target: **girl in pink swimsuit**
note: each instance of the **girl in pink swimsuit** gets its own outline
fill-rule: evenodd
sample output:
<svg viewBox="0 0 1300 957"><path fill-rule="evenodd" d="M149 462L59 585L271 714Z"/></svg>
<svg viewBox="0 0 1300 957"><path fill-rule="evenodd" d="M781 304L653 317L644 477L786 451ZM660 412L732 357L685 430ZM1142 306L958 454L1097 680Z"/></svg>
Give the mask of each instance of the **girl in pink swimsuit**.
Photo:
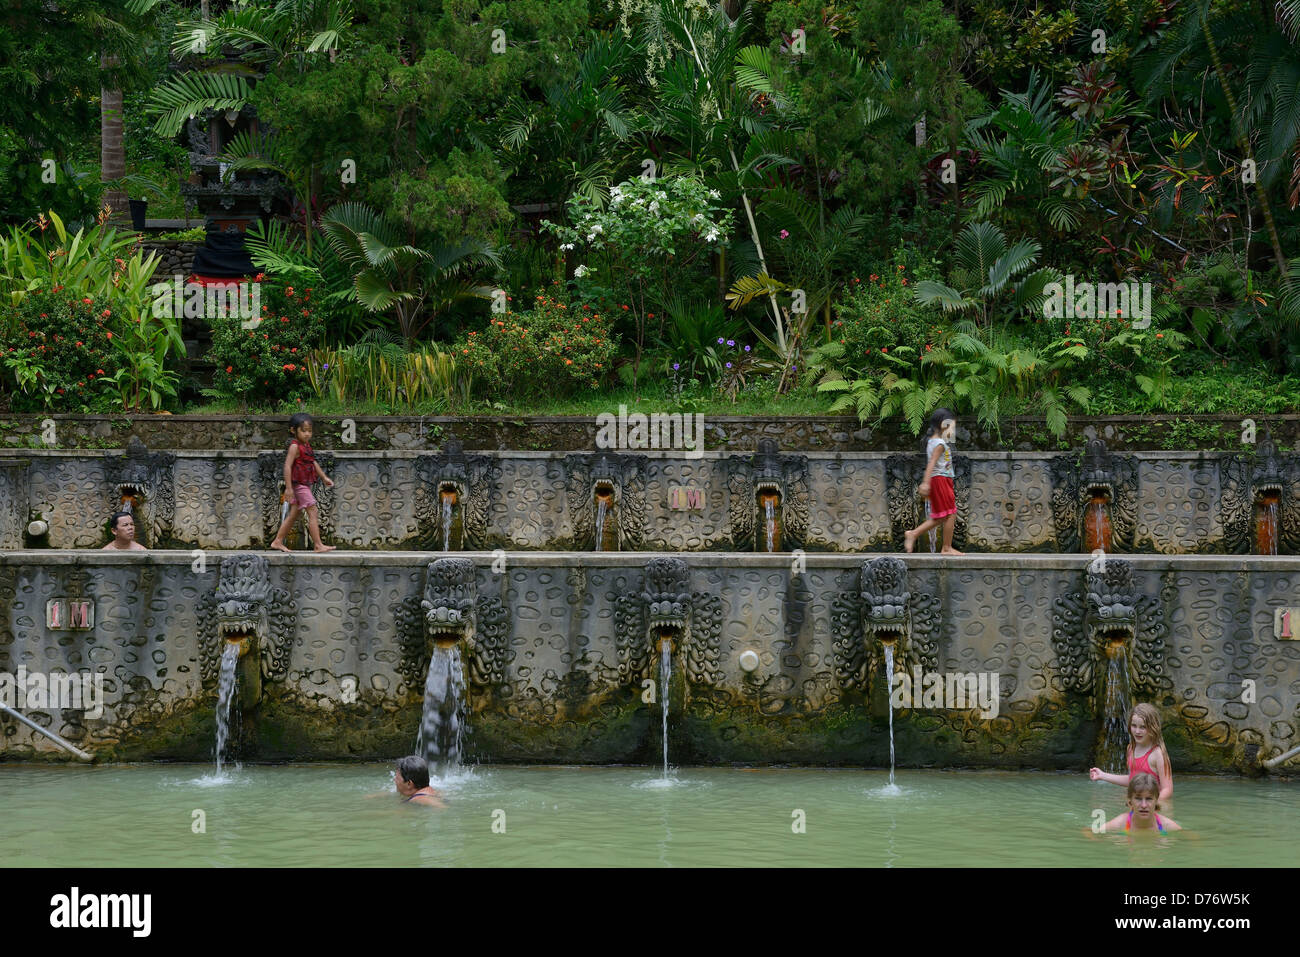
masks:
<svg viewBox="0 0 1300 957"><path fill-rule="evenodd" d="M1105 824L1103 831L1123 831L1128 833L1153 831L1163 833L1183 829L1178 823L1168 817L1162 818L1157 812L1160 806L1158 797L1159 783L1155 776L1145 773L1135 773L1130 776L1127 792L1128 813L1116 816Z"/></svg>
<svg viewBox="0 0 1300 957"><path fill-rule="evenodd" d="M1159 801L1166 802L1171 799L1173 790L1171 765L1162 737L1159 713L1152 704L1140 703L1134 706L1130 718L1130 732L1133 739L1127 751L1128 775L1110 774L1095 767L1090 770L1090 778L1124 786L1129 784L1132 777L1139 774L1147 774L1159 782Z"/></svg>

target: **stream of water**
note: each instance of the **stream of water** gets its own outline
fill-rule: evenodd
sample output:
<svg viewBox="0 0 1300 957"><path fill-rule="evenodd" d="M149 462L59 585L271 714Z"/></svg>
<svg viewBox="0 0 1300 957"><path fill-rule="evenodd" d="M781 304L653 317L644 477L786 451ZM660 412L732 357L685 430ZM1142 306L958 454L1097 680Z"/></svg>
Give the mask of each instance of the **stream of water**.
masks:
<svg viewBox="0 0 1300 957"><path fill-rule="evenodd" d="M596 528L596 540L595 551L603 551L603 544L605 525L607 518L607 499L603 496L597 498L597 510L595 522Z"/></svg>
<svg viewBox="0 0 1300 957"><path fill-rule="evenodd" d="M222 770L224 754L229 733L229 722L231 706L236 686L236 668L239 658L239 645L227 642L224 646L221 659L218 683L218 697L216 711L216 766L219 774Z"/></svg>
<svg viewBox="0 0 1300 957"><path fill-rule="evenodd" d="M460 763L465 717L465 682L459 644L439 645L435 643L429 663L417 751L427 759L431 770L453 768Z"/></svg>
<svg viewBox="0 0 1300 957"><path fill-rule="evenodd" d="M886 693L888 698L890 759L889 786L893 787L895 783L895 747L893 725L892 685L894 673L894 647L892 642L884 642L884 651L886 686Z"/></svg>
<svg viewBox="0 0 1300 957"><path fill-rule="evenodd" d="M1127 749L1130 739L1128 727L1131 704L1127 658L1127 647L1120 642L1108 649L1108 656L1101 739L1098 750L1098 766L1110 773L1127 774Z"/></svg>
<svg viewBox="0 0 1300 957"><path fill-rule="evenodd" d="M669 643L665 640L661 645L660 670L660 694L662 729L662 746L663 776L665 780L669 776L668 753L668 721L669 699L669 684L671 676L671 652Z"/></svg>

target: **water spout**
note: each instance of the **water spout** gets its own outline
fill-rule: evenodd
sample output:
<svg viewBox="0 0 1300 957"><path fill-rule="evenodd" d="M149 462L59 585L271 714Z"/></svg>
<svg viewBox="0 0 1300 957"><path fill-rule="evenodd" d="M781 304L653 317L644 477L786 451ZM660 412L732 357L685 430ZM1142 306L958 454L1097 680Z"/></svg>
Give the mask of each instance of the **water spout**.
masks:
<svg viewBox="0 0 1300 957"><path fill-rule="evenodd" d="M236 670L241 651L241 644L237 642L226 642L223 648L219 674L216 716L216 762L218 774L222 769L224 752L228 741L230 711L236 688Z"/></svg>
<svg viewBox="0 0 1300 957"><path fill-rule="evenodd" d="M459 642L435 637L428 670L417 751L423 754L431 768L447 769L460 764L465 716L465 682Z"/></svg>
<svg viewBox="0 0 1300 957"><path fill-rule="evenodd" d="M660 644L660 697L661 707L663 778L667 779L669 774L668 755L668 730L669 690L671 674L671 643L669 639L663 638Z"/></svg>
<svg viewBox="0 0 1300 957"><path fill-rule="evenodd" d="M1109 496L1103 491L1093 491L1090 502L1084 513L1083 544L1084 551L1091 553L1099 549L1108 552L1112 550L1112 530L1109 511Z"/></svg>
<svg viewBox="0 0 1300 957"><path fill-rule="evenodd" d="M615 508L615 494L613 486L606 482L597 482L594 491L594 496L596 513L595 518L596 539L595 551L618 551L617 524L613 516Z"/></svg>
<svg viewBox="0 0 1300 957"><path fill-rule="evenodd" d="M891 640L883 643L886 680L886 689L889 726L890 768L889 785L893 787L895 779L895 748L892 715L893 711L892 698L892 686L894 670L894 644Z"/></svg>
<svg viewBox="0 0 1300 957"><path fill-rule="evenodd" d="M1269 489L1260 493L1255 501L1256 554L1265 555L1277 555L1280 535L1279 511L1280 501L1280 492Z"/></svg>
<svg viewBox="0 0 1300 957"><path fill-rule="evenodd" d="M457 495L454 489L444 488L440 490L442 527L443 531L443 551L449 551L451 542L453 521L453 510L457 502Z"/></svg>
<svg viewBox="0 0 1300 957"><path fill-rule="evenodd" d="M782 534L781 523L781 497L779 491L768 489L761 489L756 496L761 518L762 536L758 543L760 551L771 553L780 550Z"/></svg>
<svg viewBox="0 0 1300 957"><path fill-rule="evenodd" d="M1128 648L1125 636L1112 637L1106 648L1108 661L1104 688L1101 737L1098 749L1098 766L1110 773L1122 774L1126 772L1127 749L1129 741L1128 719L1131 709L1131 693L1129 685Z"/></svg>

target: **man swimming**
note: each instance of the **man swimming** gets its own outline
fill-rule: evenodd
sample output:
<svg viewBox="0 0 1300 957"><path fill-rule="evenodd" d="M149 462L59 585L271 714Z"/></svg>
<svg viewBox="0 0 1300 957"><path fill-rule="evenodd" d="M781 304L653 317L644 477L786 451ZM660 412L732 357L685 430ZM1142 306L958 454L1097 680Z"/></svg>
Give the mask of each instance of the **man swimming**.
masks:
<svg viewBox="0 0 1300 957"><path fill-rule="evenodd" d="M404 803L414 803L434 807L446 807L437 791L430 786L430 779L427 762L423 758L413 754L398 760L394 779L397 791L404 799Z"/></svg>

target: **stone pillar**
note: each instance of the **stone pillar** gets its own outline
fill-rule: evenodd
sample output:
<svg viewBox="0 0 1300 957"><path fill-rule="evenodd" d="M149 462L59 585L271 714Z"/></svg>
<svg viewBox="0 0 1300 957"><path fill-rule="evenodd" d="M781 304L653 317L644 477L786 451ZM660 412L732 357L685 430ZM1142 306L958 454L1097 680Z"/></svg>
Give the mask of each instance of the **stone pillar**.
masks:
<svg viewBox="0 0 1300 957"><path fill-rule="evenodd" d="M27 513L27 461L18 459L0 459L0 551L22 549Z"/></svg>

